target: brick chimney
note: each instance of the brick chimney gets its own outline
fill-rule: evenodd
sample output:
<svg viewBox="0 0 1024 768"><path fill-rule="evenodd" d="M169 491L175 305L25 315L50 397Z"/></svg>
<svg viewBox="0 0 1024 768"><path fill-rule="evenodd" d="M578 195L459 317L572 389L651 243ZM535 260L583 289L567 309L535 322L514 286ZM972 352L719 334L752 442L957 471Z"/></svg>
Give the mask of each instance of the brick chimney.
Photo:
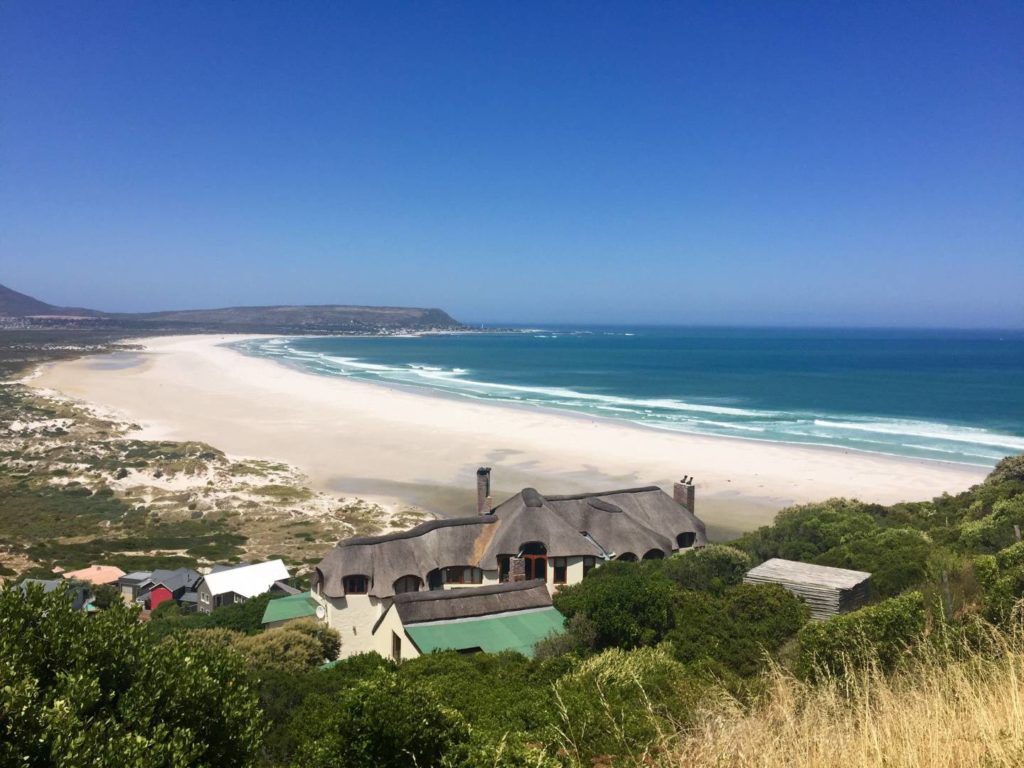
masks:
<svg viewBox="0 0 1024 768"><path fill-rule="evenodd" d="M675 501L692 513L695 513L695 488L692 477L685 476L682 480L674 483L673 490L673 497Z"/></svg>
<svg viewBox="0 0 1024 768"><path fill-rule="evenodd" d="M489 514L491 510L491 503L490 480L491 468L487 467L479 467L476 473L477 499L477 511L479 515Z"/></svg>

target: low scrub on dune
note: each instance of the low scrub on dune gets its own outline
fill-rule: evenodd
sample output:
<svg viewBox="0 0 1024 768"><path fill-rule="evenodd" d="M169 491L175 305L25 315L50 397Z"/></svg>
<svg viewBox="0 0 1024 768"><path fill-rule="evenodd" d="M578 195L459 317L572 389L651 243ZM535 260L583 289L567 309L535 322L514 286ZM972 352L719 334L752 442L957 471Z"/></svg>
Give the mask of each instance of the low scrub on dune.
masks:
<svg viewBox="0 0 1024 768"><path fill-rule="evenodd" d="M819 768L823 766L907 768L1008 768L1024 765L1024 646L1019 638L1009 641L997 635L989 642L995 646L982 652L964 647L932 649L918 656L895 674L887 674L875 663L852 674L824 678L811 685L775 667L767 676L767 688L754 707L728 706L720 699L681 735L671 738L662 763L667 766L731 768Z"/></svg>

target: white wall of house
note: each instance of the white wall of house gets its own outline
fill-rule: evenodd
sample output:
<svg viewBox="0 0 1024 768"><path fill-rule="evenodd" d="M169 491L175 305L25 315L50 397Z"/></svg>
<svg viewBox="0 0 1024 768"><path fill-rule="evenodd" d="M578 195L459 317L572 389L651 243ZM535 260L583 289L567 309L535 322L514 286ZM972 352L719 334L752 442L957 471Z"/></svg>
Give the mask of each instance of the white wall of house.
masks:
<svg viewBox="0 0 1024 768"><path fill-rule="evenodd" d="M314 597L326 610L325 623L339 632L342 642L340 656L344 657L377 650L372 632L372 628L381 615L391 603L391 599L387 598L382 600L368 595L351 595L341 598L330 598L314 593Z"/></svg>
<svg viewBox="0 0 1024 768"><path fill-rule="evenodd" d="M374 633L374 649L377 653L385 658L391 658L397 661L407 660L421 655L404 632L404 627L398 614L397 610L389 610ZM395 659L393 653L395 636L399 637L400 649L400 657Z"/></svg>

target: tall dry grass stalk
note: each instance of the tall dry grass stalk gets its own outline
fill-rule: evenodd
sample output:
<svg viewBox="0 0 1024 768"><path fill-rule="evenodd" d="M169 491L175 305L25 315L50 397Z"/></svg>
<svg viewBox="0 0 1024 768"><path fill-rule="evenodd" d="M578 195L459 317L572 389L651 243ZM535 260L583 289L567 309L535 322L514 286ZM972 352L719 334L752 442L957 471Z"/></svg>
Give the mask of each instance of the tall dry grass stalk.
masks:
<svg viewBox="0 0 1024 768"><path fill-rule="evenodd" d="M732 768L819 768L838 765L844 768L1006 768L1024 766L1024 648L1019 640L997 639L999 646L984 654L942 647L922 655L897 674L887 676L872 668L845 679L830 678L811 686L776 668L770 675L768 691L754 708L716 704L675 739L667 759L657 761L666 766Z"/></svg>

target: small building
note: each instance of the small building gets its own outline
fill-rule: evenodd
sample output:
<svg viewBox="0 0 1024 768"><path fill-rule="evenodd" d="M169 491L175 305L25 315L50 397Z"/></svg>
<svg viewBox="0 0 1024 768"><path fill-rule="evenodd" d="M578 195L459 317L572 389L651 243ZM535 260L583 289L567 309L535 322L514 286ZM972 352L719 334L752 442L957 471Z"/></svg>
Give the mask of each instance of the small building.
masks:
<svg viewBox="0 0 1024 768"><path fill-rule="evenodd" d="M126 575L123 570L115 566L94 564L82 569L75 571L62 573L63 577L68 580L83 581L95 585L100 585L113 584Z"/></svg>
<svg viewBox="0 0 1024 768"><path fill-rule="evenodd" d="M196 586L199 612L208 613L219 607L242 602L272 590L275 586L275 582L284 581L289 578L289 573L281 559L219 570L201 577Z"/></svg>
<svg viewBox="0 0 1024 768"><path fill-rule="evenodd" d="M130 605L134 603L137 599L148 587L152 574L150 571L136 571L124 575L117 580L116 585L120 591L124 602Z"/></svg>
<svg viewBox="0 0 1024 768"><path fill-rule="evenodd" d="M505 583L465 590L414 592L399 594L372 629L373 647L380 655L399 661L435 651L454 650L462 653L515 651L532 657L536 643L564 630L565 617L553 606L550 592L542 580Z"/></svg>
<svg viewBox="0 0 1024 768"><path fill-rule="evenodd" d="M180 602L186 594L195 592L198 583L202 577L197 571L185 567L171 570L157 570L152 572L147 589L141 596L150 610L155 610L160 604L169 600Z"/></svg>
<svg viewBox="0 0 1024 768"><path fill-rule="evenodd" d="M781 559L773 558L750 570L743 579L746 584L778 584L802 599L809 607L812 619L827 619L839 613L855 610L865 605L870 597L870 573Z"/></svg>
<svg viewBox="0 0 1024 768"><path fill-rule="evenodd" d="M270 600L267 605L261 623L267 629L282 626L292 621L318 616L318 608L322 614L323 610L309 592L300 592L300 593Z"/></svg>
<svg viewBox="0 0 1024 768"><path fill-rule="evenodd" d="M23 594L27 594L30 588L37 588L42 590L44 594L49 594L55 591L62 591L70 599L73 610L86 610L91 608L91 594L87 585L82 582L59 579L46 580L36 579L25 579L17 585Z"/></svg>

